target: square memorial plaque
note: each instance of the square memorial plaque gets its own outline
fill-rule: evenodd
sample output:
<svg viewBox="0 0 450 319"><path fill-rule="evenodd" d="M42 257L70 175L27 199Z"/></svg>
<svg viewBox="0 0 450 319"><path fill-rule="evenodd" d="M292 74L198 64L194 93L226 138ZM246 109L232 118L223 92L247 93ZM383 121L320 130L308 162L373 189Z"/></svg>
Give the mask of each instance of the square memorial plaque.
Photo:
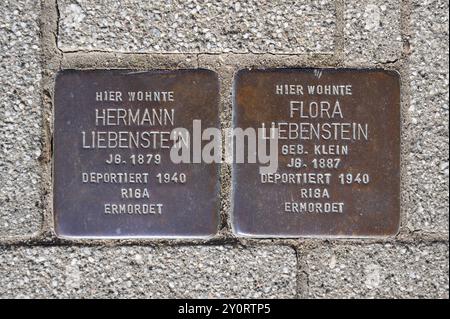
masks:
<svg viewBox="0 0 450 319"><path fill-rule="evenodd" d="M233 120L235 128L261 130L267 150L258 147L256 163L246 158L250 139L246 137L240 146L236 139L235 152L245 152L246 163L234 162L233 167L233 205L232 222L234 230L239 235L261 237L374 237L394 235L398 232L400 213L400 83L398 73L392 71L344 69L273 69L269 70L240 70L235 79L233 103ZM267 161L261 154L273 155ZM267 169L270 163L275 169ZM269 152L272 142L274 151ZM277 139L269 139L271 135Z"/></svg>
<svg viewBox="0 0 450 319"><path fill-rule="evenodd" d="M219 95L219 85L217 76L214 72L206 70L188 70L139 72L127 70L99 70L85 71L67 70L58 74L56 81L54 111L54 206L55 228L59 237L109 238L154 237L207 237L216 233L218 227L219 169L218 164L193 163L191 154L183 164L171 160L170 154L174 145L190 147L194 128L193 120L200 120L202 127L220 128L218 109Z"/></svg>

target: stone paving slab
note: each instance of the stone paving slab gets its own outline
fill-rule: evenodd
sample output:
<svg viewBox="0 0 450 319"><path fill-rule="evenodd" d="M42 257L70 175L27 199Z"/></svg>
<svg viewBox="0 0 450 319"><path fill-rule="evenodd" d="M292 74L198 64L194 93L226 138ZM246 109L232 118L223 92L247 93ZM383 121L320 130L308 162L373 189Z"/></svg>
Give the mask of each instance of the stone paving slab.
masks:
<svg viewBox="0 0 450 319"><path fill-rule="evenodd" d="M344 17L345 21L344 30L345 36L345 61L351 64L361 62L372 63L394 61L400 57L402 51L401 22L401 1L393 0L371 0L367 1L355 0L346 0Z"/></svg>
<svg viewBox="0 0 450 319"><path fill-rule="evenodd" d="M44 247L40 246L31 248L21 247L0 248L0 297L5 298L174 298L216 298L220 297L239 298L292 298L296 296L297 283L296 279L297 265L295 252L292 248L280 246L265 246L249 248L234 248L227 246L162 247L158 248L129 246L119 247Z"/></svg>
<svg viewBox="0 0 450 319"><path fill-rule="evenodd" d="M430 1L412 1L411 6L411 47L410 70L410 105L406 117L408 122L404 129L405 135L405 144L409 149L406 159L408 164L406 168L407 173L404 187L407 205L407 227L413 231L424 231L432 233L448 233L449 229L449 124L449 79L448 75L449 65L449 24L448 15L449 5L448 1L438 0Z"/></svg>
<svg viewBox="0 0 450 319"><path fill-rule="evenodd" d="M286 1L282 0L270 1L210 1L189 0L153 1L129 0L124 1L106 0L81 0L77 1L65 0L58 0L59 10L61 18L59 25L59 46L63 51L92 50L131 52L197 52L224 53L229 52L280 53L328 52L333 50L336 24L335 17L335 3L331 0Z"/></svg>
<svg viewBox="0 0 450 319"><path fill-rule="evenodd" d="M42 115L40 95L41 65L40 57L39 26L40 2L33 0L27 0L13 1L8 0L0 2L0 65L0 214L0 237L24 236L34 234L40 230L42 215L40 192L40 175L39 158L41 154L41 145Z"/></svg>
<svg viewBox="0 0 450 319"><path fill-rule="evenodd" d="M308 290L301 294L301 297L316 298L449 298L449 251L448 242L437 243L385 244L327 244L317 245L314 249L310 247L301 251L301 264L300 271L307 273Z"/></svg>

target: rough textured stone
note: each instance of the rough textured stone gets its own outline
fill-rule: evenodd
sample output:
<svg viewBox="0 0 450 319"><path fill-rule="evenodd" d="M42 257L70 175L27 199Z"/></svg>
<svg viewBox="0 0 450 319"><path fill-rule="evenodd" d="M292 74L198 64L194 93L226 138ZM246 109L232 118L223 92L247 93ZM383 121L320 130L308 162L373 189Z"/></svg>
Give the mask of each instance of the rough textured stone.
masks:
<svg viewBox="0 0 450 319"><path fill-rule="evenodd" d="M449 79L448 75L449 65L449 28L448 14L449 6L448 1L440 0L426 1L413 1L412 5L411 28L411 45L410 84L411 98L408 112L409 122L404 131L408 138L409 154L407 154L407 178L405 182L405 189L408 206L407 225L412 231L423 230L429 232L444 232L448 234L449 226L449 129Z"/></svg>
<svg viewBox="0 0 450 319"><path fill-rule="evenodd" d="M382 62L393 61L399 58L402 50L402 42L400 24L400 11L401 1L391 0L371 0L367 1L353 0L345 1L345 48L346 60L352 62Z"/></svg>
<svg viewBox="0 0 450 319"><path fill-rule="evenodd" d="M7 298L55 297L94 298L106 297L135 298L154 298L177 297L193 298L236 297L293 298L296 293L296 258L294 250L288 247L274 246L248 248L235 248L224 246L151 248L145 247L128 247L111 248L85 247L60 247L6 248L0 249L0 297Z"/></svg>
<svg viewBox="0 0 450 319"><path fill-rule="evenodd" d="M303 267L299 270L307 272L309 289L306 297L317 298L449 298L449 262L448 243L414 243L412 244L370 244L364 245L336 244L318 245L315 249L303 251L304 258Z"/></svg>
<svg viewBox="0 0 450 319"><path fill-rule="evenodd" d="M0 9L2 13L0 17L0 95L0 236L7 236L30 235L39 230L41 223L41 218L39 186L40 176L38 158L41 152L41 145L40 138L42 122L41 118L40 85L41 74L39 40L39 19L40 5L39 1L31 0L9 1L0 1Z"/></svg>
<svg viewBox="0 0 450 319"><path fill-rule="evenodd" d="M57 32L55 1L59 6L59 48L68 52L59 62L59 52L48 51L44 63L45 82L51 88L51 77L62 61L62 68L187 68L200 66L218 70L222 81L222 125L231 126L231 86L234 72L241 67L298 67L335 66L342 58L347 65L364 65L399 60L403 77L403 98L411 103L403 110L402 143L404 171L402 189L405 225L416 235L406 232L401 235L408 243L337 242L307 241L298 253L300 266L297 270L295 253L291 248L278 246L239 247L191 246L166 246L156 243L151 246L89 247L77 244L57 247L39 246L40 240L30 242L17 239L19 246L0 246L0 297L78 297L295 297L296 292L303 297L445 297L449 295L448 242L427 240L448 238L448 171L448 1L438 0L390 1L386 0L228 1L50 0L4 0L0 4L4 14L0 17L0 202L0 238L37 232L40 226L39 165L41 121L38 18L40 3L44 3L44 22L55 21L42 29L45 47L54 48L54 38L48 35ZM222 212L229 213L229 190L231 170L223 165ZM404 34L410 34L411 49L410 62L402 59L401 24ZM333 52L335 36L345 45L343 55L308 55L304 52ZM344 16L344 40L336 33L335 3ZM400 23L400 8L406 6L404 20L410 12L409 26ZM167 55L168 52L203 52L208 54ZM224 52L263 53L254 55L216 54ZM51 219L51 203L46 208ZM224 225L230 216L224 214ZM286 242L274 240L274 245ZM404 68L409 63L409 71Z"/></svg>
<svg viewBox="0 0 450 319"><path fill-rule="evenodd" d="M282 0L272 1L210 1L189 0L153 1L129 0L125 1L103 0L99 1L87 0L58 0L61 16L59 32L59 46L64 51L81 50L115 50L127 52L282 52L295 53L332 51L334 44L335 22L335 10L334 1L329 0L287 1Z"/></svg>

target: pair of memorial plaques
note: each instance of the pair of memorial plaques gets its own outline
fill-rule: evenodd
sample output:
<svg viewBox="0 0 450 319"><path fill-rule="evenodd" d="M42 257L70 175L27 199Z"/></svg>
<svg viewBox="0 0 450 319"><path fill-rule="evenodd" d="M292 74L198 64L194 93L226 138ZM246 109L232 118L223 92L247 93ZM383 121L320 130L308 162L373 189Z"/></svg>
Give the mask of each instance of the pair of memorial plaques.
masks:
<svg viewBox="0 0 450 319"><path fill-rule="evenodd" d="M222 130L219 111L219 82L216 72L199 69L139 72L128 70L63 71L56 78L54 109L54 211L56 232L60 237L115 238L149 237L200 238L214 236L219 226L220 177L219 170L223 157L232 165L232 223L234 232L241 236L264 237L368 237L393 235L398 231L400 210L400 85L397 73L382 70L330 69L245 69L236 73L233 90L233 128Z"/></svg>

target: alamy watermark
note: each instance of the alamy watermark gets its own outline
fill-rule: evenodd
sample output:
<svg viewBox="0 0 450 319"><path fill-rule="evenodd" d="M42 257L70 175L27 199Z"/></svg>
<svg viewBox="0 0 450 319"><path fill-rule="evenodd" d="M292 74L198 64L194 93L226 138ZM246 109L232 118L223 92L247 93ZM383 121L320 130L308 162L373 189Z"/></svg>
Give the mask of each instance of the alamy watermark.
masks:
<svg viewBox="0 0 450 319"><path fill-rule="evenodd" d="M278 129L274 127L267 128L263 126L259 128L232 128L224 129L223 135L221 129L208 127L202 130L201 120L193 120L192 134L187 128L174 128L170 134L170 138L173 142L170 152L170 158L172 162L176 164L185 163L205 163L209 164L214 163L243 163L260 164L259 170L260 174L271 174L276 172L278 168ZM223 157L222 147L226 149Z"/></svg>

